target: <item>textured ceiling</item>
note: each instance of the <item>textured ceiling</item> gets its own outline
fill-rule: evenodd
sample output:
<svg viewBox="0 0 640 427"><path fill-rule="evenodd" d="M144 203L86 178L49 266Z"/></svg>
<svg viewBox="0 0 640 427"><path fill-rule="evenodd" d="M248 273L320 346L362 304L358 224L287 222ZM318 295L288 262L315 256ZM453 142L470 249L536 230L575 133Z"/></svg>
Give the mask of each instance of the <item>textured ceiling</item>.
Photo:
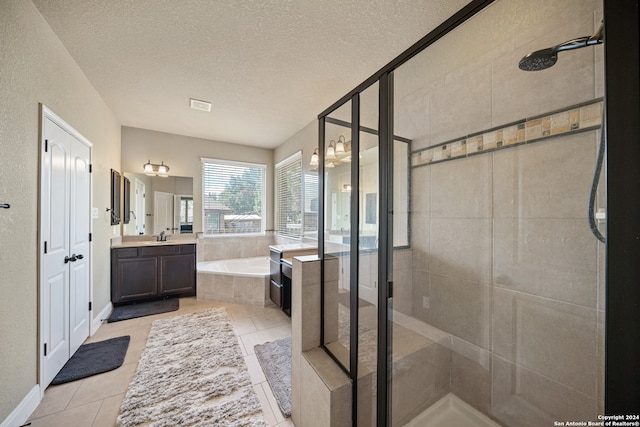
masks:
<svg viewBox="0 0 640 427"><path fill-rule="evenodd" d="M152 0L32 0L91 82L117 116L123 125L209 139L269 148L276 147L311 121L322 111L466 4L466 0ZM209 101L214 105L211 113L189 109L189 97Z"/></svg>

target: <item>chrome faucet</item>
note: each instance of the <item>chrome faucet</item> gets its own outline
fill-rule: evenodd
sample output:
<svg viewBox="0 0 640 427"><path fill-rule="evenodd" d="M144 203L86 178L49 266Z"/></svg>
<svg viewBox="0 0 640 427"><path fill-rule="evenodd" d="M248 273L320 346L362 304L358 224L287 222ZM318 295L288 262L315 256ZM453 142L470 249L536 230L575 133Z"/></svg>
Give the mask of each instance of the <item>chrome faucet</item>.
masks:
<svg viewBox="0 0 640 427"><path fill-rule="evenodd" d="M157 236L157 241L166 241L167 239L167 237L164 230Z"/></svg>

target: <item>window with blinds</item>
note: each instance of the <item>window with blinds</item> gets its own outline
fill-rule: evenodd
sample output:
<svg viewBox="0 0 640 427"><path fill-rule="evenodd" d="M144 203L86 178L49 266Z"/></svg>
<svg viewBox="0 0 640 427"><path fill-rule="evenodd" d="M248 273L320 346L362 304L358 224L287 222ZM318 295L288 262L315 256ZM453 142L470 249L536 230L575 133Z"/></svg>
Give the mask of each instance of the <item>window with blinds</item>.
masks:
<svg viewBox="0 0 640 427"><path fill-rule="evenodd" d="M203 233L209 235L232 234L264 233L265 227L265 184L266 166L257 164L234 162L211 159L202 159L203 165Z"/></svg>
<svg viewBox="0 0 640 427"><path fill-rule="evenodd" d="M279 235L295 238L301 238L303 230L303 218L302 159L301 152L299 152L277 164L275 170L275 179L276 231Z"/></svg>

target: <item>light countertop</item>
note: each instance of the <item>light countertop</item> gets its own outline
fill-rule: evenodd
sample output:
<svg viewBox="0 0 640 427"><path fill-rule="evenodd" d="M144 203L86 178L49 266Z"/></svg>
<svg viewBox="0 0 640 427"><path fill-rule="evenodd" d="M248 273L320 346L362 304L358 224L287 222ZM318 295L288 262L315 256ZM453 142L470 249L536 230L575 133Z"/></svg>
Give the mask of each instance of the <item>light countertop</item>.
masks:
<svg viewBox="0 0 640 427"><path fill-rule="evenodd" d="M147 238L141 238L137 236L126 236L122 237L111 239L111 248L121 248L136 247L157 246L181 245L190 244L196 244L197 242L195 237L178 237L168 236L168 240L164 241L156 241L154 236L143 236Z"/></svg>

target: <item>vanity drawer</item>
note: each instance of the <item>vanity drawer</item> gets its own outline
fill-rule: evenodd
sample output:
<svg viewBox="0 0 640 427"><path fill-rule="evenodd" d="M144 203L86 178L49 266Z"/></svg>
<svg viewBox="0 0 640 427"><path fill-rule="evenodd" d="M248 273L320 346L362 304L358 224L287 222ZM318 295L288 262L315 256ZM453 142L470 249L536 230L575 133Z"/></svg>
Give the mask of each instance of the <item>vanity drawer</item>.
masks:
<svg viewBox="0 0 640 427"><path fill-rule="evenodd" d="M140 250L140 256L151 256L168 255L172 255L177 253L178 246L170 245L168 246L161 246L143 247L139 248Z"/></svg>
<svg viewBox="0 0 640 427"><path fill-rule="evenodd" d="M282 285L271 280L270 282L270 286L269 290L270 298L274 303L277 307L282 308L282 299L283 295L282 290L283 289Z"/></svg>
<svg viewBox="0 0 640 427"><path fill-rule="evenodd" d="M276 261L272 260L270 260L270 277L272 281L274 281L279 284L282 282L281 273L281 266L280 261Z"/></svg>
<svg viewBox="0 0 640 427"><path fill-rule="evenodd" d="M282 272L282 276L286 277L287 278L292 279L292 264L290 264L287 259L287 261L283 260L281 266Z"/></svg>
<svg viewBox="0 0 640 427"><path fill-rule="evenodd" d="M272 261L280 262L280 260L282 256L282 252L272 249L270 251L270 257Z"/></svg>
<svg viewBox="0 0 640 427"><path fill-rule="evenodd" d="M179 253L184 254L189 254L196 253L196 245L190 244L186 244L182 245L179 245Z"/></svg>
<svg viewBox="0 0 640 427"><path fill-rule="evenodd" d="M121 248L116 250L118 259L119 258L128 258L137 257L138 255L138 248L133 247L135 248Z"/></svg>

